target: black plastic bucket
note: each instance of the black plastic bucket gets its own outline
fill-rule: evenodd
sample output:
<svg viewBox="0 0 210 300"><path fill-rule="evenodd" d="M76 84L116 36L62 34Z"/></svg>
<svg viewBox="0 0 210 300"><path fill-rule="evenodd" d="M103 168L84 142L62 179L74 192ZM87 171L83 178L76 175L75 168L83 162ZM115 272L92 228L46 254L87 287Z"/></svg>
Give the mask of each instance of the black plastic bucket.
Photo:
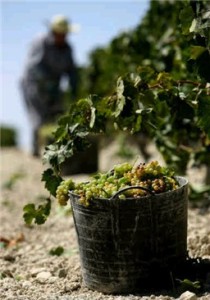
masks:
<svg viewBox="0 0 210 300"><path fill-rule="evenodd" d="M154 276L158 282L165 281L164 274L169 274L177 265L185 261L187 256L187 204L188 180L182 177L176 177L179 183L180 187L174 191L142 197L138 199L132 198L128 198L124 200L118 198L118 193L111 199L94 199L90 201L90 205L86 207L80 204L78 195L70 193L70 198L78 241L83 279L86 286L91 289L106 293L128 293L138 291L143 291L147 285L151 285L151 280Z"/></svg>

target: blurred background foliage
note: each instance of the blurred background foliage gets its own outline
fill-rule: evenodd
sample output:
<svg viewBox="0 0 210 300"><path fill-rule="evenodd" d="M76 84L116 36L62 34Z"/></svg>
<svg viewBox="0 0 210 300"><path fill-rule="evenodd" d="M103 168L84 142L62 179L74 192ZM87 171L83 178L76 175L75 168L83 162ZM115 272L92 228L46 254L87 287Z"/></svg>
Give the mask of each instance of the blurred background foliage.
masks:
<svg viewBox="0 0 210 300"><path fill-rule="evenodd" d="M94 49L89 56L89 64L79 70L80 78L84 84L79 89L79 97L85 97L89 94L96 94L100 96L105 96L111 92L115 87L116 78L121 75L136 71L139 65L152 67L155 71L160 72L164 71L169 72L177 79L184 78L190 79L195 77L187 68L187 63L190 56L190 50L187 37L182 34L182 29L180 23L180 12L184 5L187 1L160 1L152 0L148 11L143 19L137 27L130 31L124 32L112 40L106 47ZM182 18L185 17L183 12Z"/></svg>
<svg viewBox="0 0 210 300"><path fill-rule="evenodd" d="M17 146L17 130L13 127L6 125L0 125L0 146L3 147L13 147Z"/></svg>

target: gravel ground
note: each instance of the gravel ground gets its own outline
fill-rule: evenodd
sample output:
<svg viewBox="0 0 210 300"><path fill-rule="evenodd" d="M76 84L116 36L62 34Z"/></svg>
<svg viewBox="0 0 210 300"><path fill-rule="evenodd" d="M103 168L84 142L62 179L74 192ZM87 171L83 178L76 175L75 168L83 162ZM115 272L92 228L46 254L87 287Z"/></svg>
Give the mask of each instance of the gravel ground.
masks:
<svg viewBox="0 0 210 300"><path fill-rule="evenodd" d="M41 197L48 195L40 179L44 168L41 161L32 157L28 154L17 149L1 149L1 160L1 231L0 236L2 241L1 245L7 245L7 248L1 247L0 251L0 299L11 300L83 300L87 299L94 300L124 300L135 300L140 299L144 300L155 299L164 300L176 299L166 294L162 295L105 295L101 293L87 289L83 284L81 274L78 250L72 215L70 214L69 209L61 209L54 204L52 210L52 214L48 221L42 226L26 226L23 221L22 214L22 209L24 205L30 202L34 202L39 203ZM188 218L188 249L191 257L202 257L202 259L210 259L210 211L201 215L197 209L189 209ZM177 299L193 300L198 299L206 300L210 298L210 269L206 273L206 291L201 295L197 296L193 294L187 293L180 295ZM103 169L107 168L112 162L106 153L102 153L103 159L100 166ZM50 255L49 251L59 246L64 247L64 253L60 256ZM87 179L87 175L71 176L77 180L82 180ZM196 180L199 180L199 174L196 174Z"/></svg>

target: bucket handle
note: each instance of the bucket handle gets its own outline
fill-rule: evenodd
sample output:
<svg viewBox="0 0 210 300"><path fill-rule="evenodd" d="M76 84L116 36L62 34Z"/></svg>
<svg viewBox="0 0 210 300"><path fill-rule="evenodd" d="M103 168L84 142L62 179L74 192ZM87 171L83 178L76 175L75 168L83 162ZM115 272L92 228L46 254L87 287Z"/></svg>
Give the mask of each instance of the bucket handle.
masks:
<svg viewBox="0 0 210 300"><path fill-rule="evenodd" d="M153 196L155 195L155 192L147 188L139 186L128 186L130 187L126 187L116 192L110 199L110 200L114 200L117 196L125 191L132 189L141 189L148 192Z"/></svg>

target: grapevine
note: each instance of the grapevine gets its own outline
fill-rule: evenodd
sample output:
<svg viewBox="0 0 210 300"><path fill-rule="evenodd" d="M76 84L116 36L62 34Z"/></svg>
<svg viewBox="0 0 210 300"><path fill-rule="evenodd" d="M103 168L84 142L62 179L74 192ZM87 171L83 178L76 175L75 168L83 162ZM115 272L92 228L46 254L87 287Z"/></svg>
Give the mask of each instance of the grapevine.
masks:
<svg viewBox="0 0 210 300"><path fill-rule="evenodd" d="M146 164L142 162L136 166L126 163L115 165L112 170L106 173L99 173L92 178L89 182L81 183L74 183L72 180L62 181L57 189L56 196L61 205L66 205L68 198L68 190L79 196L80 200L80 203L87 206L92 198L110 198L118 191L127 187L138 186L145 188L151 191L139 189L129 189L119 196L119 198L124 199L127 197L131 197L136 198L149 195L153 192L157 194L174 190L178 188L178 184L175 178L173 177L174 173L167 168L162 166L156 161L152 161Z"/></svg>

